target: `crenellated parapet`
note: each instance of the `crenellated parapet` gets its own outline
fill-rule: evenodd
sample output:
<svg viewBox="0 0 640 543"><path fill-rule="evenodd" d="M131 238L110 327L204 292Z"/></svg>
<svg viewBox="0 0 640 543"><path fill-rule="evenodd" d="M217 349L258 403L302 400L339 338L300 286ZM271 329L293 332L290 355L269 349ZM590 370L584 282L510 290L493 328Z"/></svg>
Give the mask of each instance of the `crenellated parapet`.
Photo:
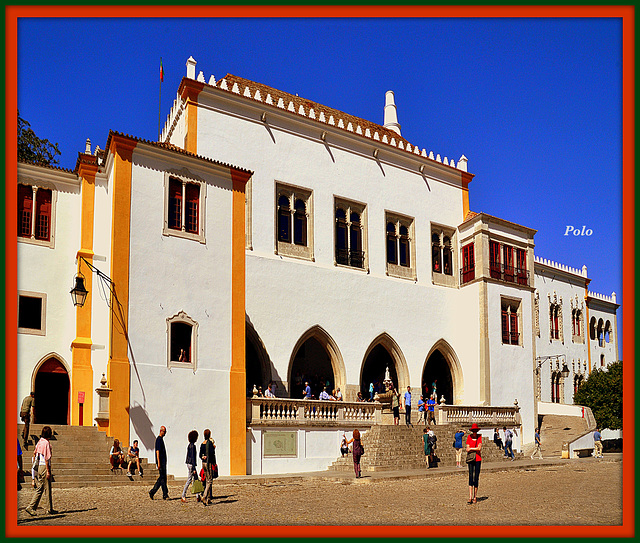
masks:
<svg viewBox="0 0 640 543"><path fill-rule="evenodd" d="M587 269L586 265L580 269L576 268L553 261L536 256L534 256L535 263L539 264L562 271L568 273L576 275L582 277L587 277Z"/></svg>
<svg viewBox="0 0 640 543"><path fill-rule="evenodd" d="M201 70L196 79L195 72L195 61L191 56L187 63L187 78L194 79L209 86L273 107L328 125L421 157L467 173L468 158L462 155L456 164L455 160L441 155L412 144L400 135L400 127L397 121L397 116L389 114L389 107L395 108L395 104L388 103L391 91L388 91L386 99L387 116L384 126L379 125L282 91L229 74L217 81L212 74L207 82L204 74ZM161 136L161 141L166 141L170 136L183 109L179 96L174 103Z"/></svg>
<svg viewBox="0 0 640 543"><path fill-rule="evenodd" d="M589 297L607 302L616 304L617 303L616 298L616 293L612 292L611 296L603 295L605 294L600 294L595 292L589 291L588 294Z"/></svg>

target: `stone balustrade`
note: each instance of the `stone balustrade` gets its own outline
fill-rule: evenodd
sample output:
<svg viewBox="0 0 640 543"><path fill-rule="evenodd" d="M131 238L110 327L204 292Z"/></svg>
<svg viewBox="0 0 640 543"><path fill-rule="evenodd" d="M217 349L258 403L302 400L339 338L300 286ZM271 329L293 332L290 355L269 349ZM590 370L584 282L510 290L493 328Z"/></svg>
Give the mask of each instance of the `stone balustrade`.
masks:
<svg viewBox="0 0 640 543"><path fill-rule="evenodd" d="M521 419L518 407L484 406L471 406L449 405L440 404L437 408L438 424L465 424L476 423L480 425L496 427L520 425Z"/></svg>
<svg viewBox="0 0 640 543"><path fill-rule="evenodd" d="M259 425L270 425L285 426L290 425L301 426L305 425L326 426L369 426L381 423L381 404L376 402L352 402L321 400L309 400L282 398L270 398L254 397L247 399L247 424L252 426Z"/></svg>

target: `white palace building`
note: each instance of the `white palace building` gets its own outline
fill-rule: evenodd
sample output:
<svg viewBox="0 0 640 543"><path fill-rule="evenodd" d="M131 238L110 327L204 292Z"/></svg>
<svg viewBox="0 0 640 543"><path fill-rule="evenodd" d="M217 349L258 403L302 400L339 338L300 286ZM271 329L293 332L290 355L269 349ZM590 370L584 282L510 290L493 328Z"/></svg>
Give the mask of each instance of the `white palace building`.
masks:
<svg viewBox="0 0 640 543"><path fill-rule="evenodd" d="M337 457L341 433L383 421L379 403L355 403L359 391L368 399L370 383L379 384L387 373L400 392L411 386L415 405L421 390L436 382L440 416L486 418L485 428L496 426L496 413L514 413L522 445L532 442L539 413L572 406L574 391L590 372L618 360L616 298L590 292L586 266L578 269L537 257L534 250L535 229L470 210L467 157L454 161L403 139L392 92L386 93L383 126L233 75L206 80L191 57L159 142L111 131L104 150L87 145L73 170L18 163L18 400L36 390L35 423L97 426L126 444L139 438L142 456L151 458L159 426L167 426L168 473L182 474L188 431L212 428L221 474L276 473L324 469ZM340 388L344 403L301 400L304 381L309 381L315 398L327 384L329 391ZM84 305L75 306L68 293L76 277L88 292ZM272 382L277 399L252 398L254 387L265 388Z"/></svg>

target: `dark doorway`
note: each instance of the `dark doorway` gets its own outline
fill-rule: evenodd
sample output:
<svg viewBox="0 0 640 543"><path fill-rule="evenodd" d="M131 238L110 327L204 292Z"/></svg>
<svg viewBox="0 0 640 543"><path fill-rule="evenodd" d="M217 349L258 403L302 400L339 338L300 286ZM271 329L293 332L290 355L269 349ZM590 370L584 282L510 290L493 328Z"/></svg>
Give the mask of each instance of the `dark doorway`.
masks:
<svg viewBox="0 0 640 543"><path fill-rule="evenodd" d="M454 404L453 391L453 383L450 368L444 356L439 350L435 350L429 357L425 366L422 377L422 394L432 395L433 389L433 384L435 381L438 402L443 395L447 404Z"/></svg>
<svg viewBox="0 0 640 543"><path fill-rule="evenodd" d="M303 387L294 388L298 382L303 384L308 381L311 389L312 397L317 400L320 393L325 386L330 395L335 387L335 378L330 356L320 342L313 338L309 338L300 346L295 354L290 374L292 383L290 386L290 397L295 398L300 398L304 396Z"/></svg>
<svg viewBox="0 0 640 543"><path fill-rule="evenodd" d="M69 424L69 397L70 383L68 374L62 363L54 358L49 358L40 367L35 379L34 423L41 424L64 425Z"/></svg>
<svg viewBox="0 0 640 543"><path fill-rule="evenodd" d="M370 400L370 384L373 383L375 392L384 393L385 389L383 384L386 368L389 367L389 374L395 388L398 390L398 379L394 359L383 345L377 344L368 355L364 363L360 387L364 400Z"/></svg>

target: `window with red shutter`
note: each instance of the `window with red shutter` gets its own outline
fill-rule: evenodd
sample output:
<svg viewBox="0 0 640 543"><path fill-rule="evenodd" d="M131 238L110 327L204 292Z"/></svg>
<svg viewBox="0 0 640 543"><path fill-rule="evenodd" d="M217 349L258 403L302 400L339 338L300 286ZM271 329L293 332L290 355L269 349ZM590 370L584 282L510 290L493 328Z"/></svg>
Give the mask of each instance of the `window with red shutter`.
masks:
<svg viewBox="0 0 640 543"><path fill-rule="evenodd" d="M500 249L500 244L495 241L490 241L490 277L497 279L501 279Z"/></svg>
<svg viewBox="0 0 640 543"><path fill-rule="evenodd" d="M512 312L510 315L510 336L511 344L516 346L519 342L518 325L518 317L517 313Z"/></svg>
<svg viewBox="0 0 640 543"><path fill-rule="evenodd" d="M502 341L505 345L510 343L509 327L509 323L508 312L505 308L502 311Z"/></svg>
<svg viewBox="0 0 640 543"><path fill-rule="evenodd" d="M182 183L178 180L172 178L169 182L168 223L168 227L171 229L182 230Z"/></svg>
<svg viewBox="0 0 640 543"><path fill-rule="evenodd" d="M33 190L31 186L19 184L18 189L18 236L29 238L31 237L33 205Z"/></svg>
<svg viewBox="0 0 640 543"><path fill-rule="evenodd" d="M462 248L463 258L463 266L461 271L463 283L469 282L475 278L475 271L474 248L474 244L473 242L466 245Z"/></svg>
<svg viewBox="0 0 640 543"><path fill-rule="evenodd" d="M185 216L185 230L190 233L199 233L199 208L200 186L189 182L185 187L185 197L186 201Z"/></svg>
<svg viewBox="0 0 640 543"><path fill-rule="evenodd" d="M49 241L51 232L51 203L52 193L50 189L37 189L36 196L36 213L35 238L39 240Z"/></svg>
<svg viewBox="0 0 640 543"><path fill-rule="evenodd" d="M506 281L513 282L514 280L513 249L513 247L507 245L503 245L504 274L504 280Z"/></svg>
<svg viewBox="0 0 640 543"><path fill-rule="evenodd" d="M527 275L526 252L524 249L516 249L517 276L517 280L518 284L523 285L528 285Z"/></svg>

